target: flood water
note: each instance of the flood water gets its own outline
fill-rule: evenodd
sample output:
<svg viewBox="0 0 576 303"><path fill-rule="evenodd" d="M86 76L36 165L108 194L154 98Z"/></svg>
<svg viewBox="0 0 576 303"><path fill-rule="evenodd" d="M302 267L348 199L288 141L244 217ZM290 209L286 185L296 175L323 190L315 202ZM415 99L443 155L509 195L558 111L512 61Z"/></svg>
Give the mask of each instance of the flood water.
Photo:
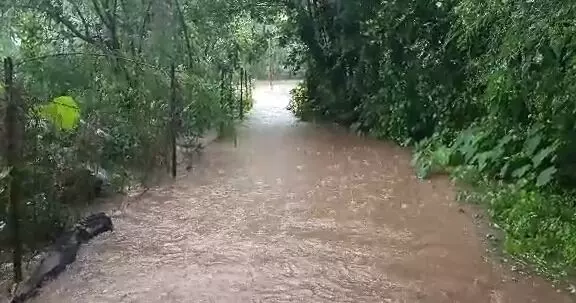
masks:
<svg viewBox="0 0 576 303"><path fill-rule="evenodd" d="M353 136L336 127L321 126L299 122L285 109L293 82L275 83L272 91L267 83L257 85L255 107L240 130L237 148L230 142L217 142L208 147L203 158L192 171L180 177L174 184L153 189L130 204L120 217L115 218L115 233L102 235L83 248L77 261L57 280L47 285L33 302L55 303L160 302L463 302L469 303L540 302L572 302L567 293L557 293L549 283L537 278L520 276L495 262L487 260L486 247L470 213L459 211L460 205L454 201L454 190L446 180L419 181L410 167L410 154L392 144Z"/></svg>

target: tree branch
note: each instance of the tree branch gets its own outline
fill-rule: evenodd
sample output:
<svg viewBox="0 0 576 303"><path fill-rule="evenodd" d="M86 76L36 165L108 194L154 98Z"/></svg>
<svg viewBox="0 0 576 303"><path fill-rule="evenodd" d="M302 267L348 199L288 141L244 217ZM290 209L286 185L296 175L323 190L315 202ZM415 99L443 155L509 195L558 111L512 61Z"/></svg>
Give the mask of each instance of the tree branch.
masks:
<svg viewBox="0 0 576 303"><path fill-rule="evenodd" d="M188 67L191 67L193 62L193 56L192 47L191 43L187 24L181 7L178 0L174 0L178 12L179 18L181 24L184 37L187 49L188 57Z"/></svg>
<svg viewBox="0 0 576 303"><path fill-rule="evenodd" d="M151 12L152 6L155 0L150 0L148 3L145 13L144 19L141 26L140 31L140 36L139 34L140 39L138 49L138 54L141 54L144 42L144 40L146 28L151 19Z"/></svg>
<svg viewBox="0 0 576 303"><path fill-rule="evenodd" d="M73 7L78 16L82 22L82 23L84 27L84 34L89 37L90 37L90 26L85 17L82 13L79 6L77 1L68 1Z"/></svg>
<svg viewBox="0 0 576 303"><path fill-rule="evenodd" d="M91 37L87 35L80 32L73 23L73 22L67 19L61 14L57 10L49 1L43 1L43 3L47 9L44 9L40 6L32 7L46 14L53 19L58 23L64 25L73 35L82 40L90 44L95 45L96 41Z"/></svg>

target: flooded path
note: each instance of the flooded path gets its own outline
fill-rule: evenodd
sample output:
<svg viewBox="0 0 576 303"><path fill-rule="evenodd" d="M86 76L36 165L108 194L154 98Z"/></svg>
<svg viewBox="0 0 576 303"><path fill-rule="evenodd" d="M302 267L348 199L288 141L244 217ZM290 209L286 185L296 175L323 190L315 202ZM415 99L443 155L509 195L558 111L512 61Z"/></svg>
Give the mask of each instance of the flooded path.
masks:
<svg viewBox="0 0 576 303"><path fill-rule="evenodd" d="M445 181L418 181L410 167L410 154L387 143L351 136L339 129L297 122L285 109L290 83L275 86L273 91L266 85L260 85L255 93L256 106L240 133L237 149L229 142L214 143L207 148L204 159L188 176L181 177L174 185L152 190L130 205L121 217L116 219L116 232L99 237L82 250L77 262L60 278L47 286L34 302L53 303L157 302L430 302L494 303L515 302L571 302L567 295L557 293L548 283L536 278L521 277L485 260L485 248L469 213L460 213L451 186Z"/></svg>

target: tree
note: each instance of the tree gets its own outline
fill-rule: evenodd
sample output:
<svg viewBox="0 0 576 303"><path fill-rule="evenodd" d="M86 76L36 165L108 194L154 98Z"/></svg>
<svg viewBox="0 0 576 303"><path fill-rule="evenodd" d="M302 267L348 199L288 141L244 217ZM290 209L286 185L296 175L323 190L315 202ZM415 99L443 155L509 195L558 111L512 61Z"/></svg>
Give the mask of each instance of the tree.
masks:
<svg viewBox="0 0 576 303"><path fill-rule="evenodd" d="M267 18L267 13L255 7L256 1L199 0L195 1L173 0L168 1L150 0L21 0L15 1L1 0L0 5L0 57L13 57L15 64L15 97L22 101L19 109L25 116L26 132L22 134L23 154L22 185L26 190L20 202L22 206L23 239L26 247L32 249L55 236L74 215L72 205L91 200L91 173L95 168L109 171L111 182L120 190L133 178L143 182L157 166L168 159L169 129L179 135L196 135L224 123L231 124L239 115L237 106L228 106L233 100L240 67L250 68L266 50L262 46L263 34L252 29ZM63 129L58 122L61 104L54 105L50 100L74 100L80 117L78 126ZM6 243L7 232L3 227L0 231L0 246ZM0 204L7 203L2 193L6 183L0 180ZM0 227L7 216L2 205L0 209ZM38 108L50 109L49 114L38 115ZM175 68L172 82L171 67Z"/></svg>

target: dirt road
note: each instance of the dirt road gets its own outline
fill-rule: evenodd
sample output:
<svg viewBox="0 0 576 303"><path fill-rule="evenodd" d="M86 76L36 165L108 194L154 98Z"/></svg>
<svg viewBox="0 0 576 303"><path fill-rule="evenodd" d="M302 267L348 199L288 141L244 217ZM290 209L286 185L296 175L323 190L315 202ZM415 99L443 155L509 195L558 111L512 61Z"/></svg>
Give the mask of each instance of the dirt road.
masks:
<svg viewBox="0 0 576 303"><path fill-rule="evenodd" d="M336 128L324 127L298 122L285 108L292 83L277 83L272 91L267 84L259 85L255 94L256 106L241 130L237 149L229 142L215 143L208 147L203 161L187 176L183 176L172 186L154 189L132 204L116 222L116 232L98 238L82 250L78 260L62 277L47 286L34 302L54 303L155 302L445 302L481 303L528 302L571 302L568 294L556 292L549 283L537 278L520 277L493 262L486 261L485 247L469 213L461 213L448 181L419 181L412 172L409 153L390 144L352 136Z"/></svg>

